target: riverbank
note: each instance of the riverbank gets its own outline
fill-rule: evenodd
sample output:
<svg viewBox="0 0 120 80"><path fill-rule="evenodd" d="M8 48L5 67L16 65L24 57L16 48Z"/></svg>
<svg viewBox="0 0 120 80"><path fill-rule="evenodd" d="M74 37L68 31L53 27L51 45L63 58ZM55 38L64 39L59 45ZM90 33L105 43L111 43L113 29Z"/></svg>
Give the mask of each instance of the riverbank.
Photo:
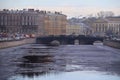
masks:
<svg viewBox="0 0 120 80"><path fill-rule="evenodd" d="M36 42L36 38L25 38L27 39L14 40L8 41L4 41L0 42L0 49L5 48L17 46L25 44L35 43Z"/></svg>
<svg viewBox="0 0 120 80"><path fill-rule="evenodd" d="M103 44L104 42L104 46L105 45L115 48L116 48L120 49L120 41L108 40L104 40Z"/></svg>

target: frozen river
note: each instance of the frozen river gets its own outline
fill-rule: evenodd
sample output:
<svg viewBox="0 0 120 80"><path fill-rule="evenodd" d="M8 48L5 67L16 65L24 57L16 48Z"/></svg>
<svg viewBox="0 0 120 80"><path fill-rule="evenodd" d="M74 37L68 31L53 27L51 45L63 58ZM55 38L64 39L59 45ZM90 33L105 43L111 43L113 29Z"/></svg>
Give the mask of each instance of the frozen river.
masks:
<svg viewBox="0 0 120 80"><path fill-rule="evenodd" d="M101 45L63 45L55 47L42 45L40 44L29 44L27 45L26 45L15 47L4 49L0 49L0 80L120 80L120 49L116 49L109 47Z"/></svg>

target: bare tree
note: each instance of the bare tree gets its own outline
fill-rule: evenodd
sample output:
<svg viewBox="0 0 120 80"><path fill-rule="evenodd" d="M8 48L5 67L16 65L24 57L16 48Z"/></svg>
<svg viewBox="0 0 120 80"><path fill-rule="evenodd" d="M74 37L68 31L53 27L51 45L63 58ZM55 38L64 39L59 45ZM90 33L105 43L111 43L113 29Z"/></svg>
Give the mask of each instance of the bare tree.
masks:
<svg viewBox="0 0 120 80"><path fill-rule="evenodd" d="M100 18L110 17L114 16L114 13L111 11L101 11L97 13L97 16Z"/></svg>

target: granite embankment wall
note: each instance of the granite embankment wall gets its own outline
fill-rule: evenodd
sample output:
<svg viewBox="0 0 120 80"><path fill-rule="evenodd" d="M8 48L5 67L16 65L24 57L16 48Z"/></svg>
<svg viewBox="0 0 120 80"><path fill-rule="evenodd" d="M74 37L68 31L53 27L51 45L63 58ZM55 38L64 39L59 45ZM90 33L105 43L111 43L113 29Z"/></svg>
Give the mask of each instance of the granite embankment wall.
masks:
<svg viewBox="0 0 120 80"><path fill-rule="evenodd" d="M26 44L35 43L36 41L36 39L34 38L28 38L30 39L26 39L16 40L8 41L4 41L0 42L0 49L3 48L5 48L17 46Z"/></svg>
<svg viewBox="0 0 120 80"><path fill-rule="evenodd" d="M104 42L104 46L105 45L116 48L120 49L120 41L108 40L104 40L103 44Z"/></svg>

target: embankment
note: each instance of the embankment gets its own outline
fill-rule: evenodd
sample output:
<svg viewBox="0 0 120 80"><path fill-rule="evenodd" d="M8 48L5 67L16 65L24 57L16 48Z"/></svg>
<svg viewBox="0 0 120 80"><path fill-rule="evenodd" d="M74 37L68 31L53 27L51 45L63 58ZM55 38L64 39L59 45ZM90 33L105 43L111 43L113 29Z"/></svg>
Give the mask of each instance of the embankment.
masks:
<svg viewBox="0 0 120 80"><path fill-rule="evenodd" d="M36 42L36 38L29 38L27 39L16 40L8 41L4 41L0 42L0 49L3 48L5 48L17 46L26 44L35 43Z"/></svg>
<svg viewBox="0 0 120 80"><path fill-rule="evenodd" d="M120 41L110 40L104 40L103 44L104 42L104 46L105 45L116 48L120 49Z"/></svg>

